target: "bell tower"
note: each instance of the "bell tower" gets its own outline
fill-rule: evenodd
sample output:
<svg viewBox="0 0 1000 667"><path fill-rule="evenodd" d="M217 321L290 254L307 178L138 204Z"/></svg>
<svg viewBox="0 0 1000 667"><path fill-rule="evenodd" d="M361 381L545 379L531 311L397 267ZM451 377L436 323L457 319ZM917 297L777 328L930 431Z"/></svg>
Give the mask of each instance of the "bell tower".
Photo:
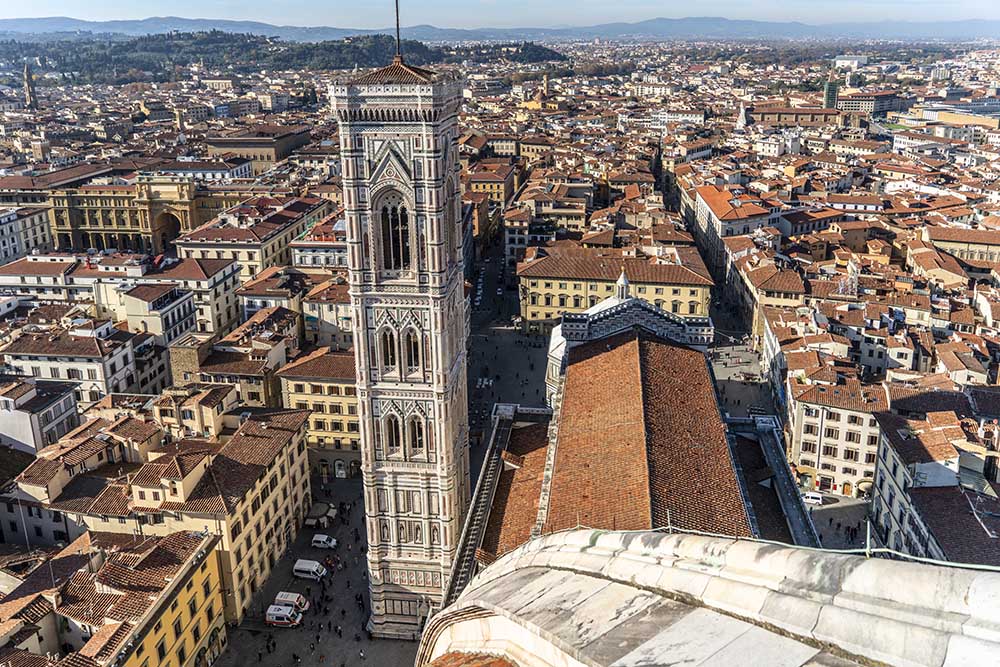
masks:
<svg viewBox="0 0 1000 667"><path fill-rule="evenodd" d="M406 64L397 48L392 65L330 87L331 104L339 124L349 263L349 284L354 324L371 605L370 630L379 637L416 639L431 608L438 608L447 585L470 496L466 367L466 309L464 291L457 119L462 97L459 78Z"/></svg>

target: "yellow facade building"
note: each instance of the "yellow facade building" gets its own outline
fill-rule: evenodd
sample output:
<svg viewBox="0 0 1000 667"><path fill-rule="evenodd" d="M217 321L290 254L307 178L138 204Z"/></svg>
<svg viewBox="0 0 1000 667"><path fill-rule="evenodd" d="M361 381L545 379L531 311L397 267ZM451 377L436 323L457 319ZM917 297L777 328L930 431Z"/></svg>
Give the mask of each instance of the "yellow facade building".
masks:
<svg viewBox="0 0 1000 667"><path fill-rule="evenodd" d="M568 252L538 252L518 265L520 315L525 331L544 333L551 331L564 313L580 313L614 295L616 282L623 270L631 286L633 295L681 317L708 317L713 281L694 247L670 247L659 257L646 258L617 256L578 249Z"/></svg>
<svg viewBox="0 0 1000 667"><path fill-rule="evenodd" d="M239 623L248 611L253 594L259 590L294 539L312 502L305 440L310 411L242 407L222 415L222 438L164 440L162 426L127 416L112 422L104 419L87 422L58 444L39 451L38 458L16 479L20 495L17 504L33 507L24 519L23 507L14 507L3 519L45 523L42 515L57 514L70 540L88 530L129 536L162 536L185 531L215 535L224 598L214 613L223 612L226 622ZM206 395L203 408L216 402Z"/></svg>
<svg viewBox="0 0 1000 667"><path fill-rule="evenodd" d="M353 351L337 352L324 347L304 355L280 369L277 374L280 378L283 404L287 409L312 410L307 431L310 467L314 473L325 477L345 478L359 475L361 461L359 442L358 403L355 389L356 381L355 359Z"/></svg>
<svg viewBox="0 0 1000 667"><path fill-rule="evenodd" d="M33 569L0 603L0 648L8 665L52 664L52 656L59 655L61 663L81 667L199 667L211 664L224 650L227 640L223 608L223 586L215 535L185 531L154 537L92 532L84 533Z"/></svg>

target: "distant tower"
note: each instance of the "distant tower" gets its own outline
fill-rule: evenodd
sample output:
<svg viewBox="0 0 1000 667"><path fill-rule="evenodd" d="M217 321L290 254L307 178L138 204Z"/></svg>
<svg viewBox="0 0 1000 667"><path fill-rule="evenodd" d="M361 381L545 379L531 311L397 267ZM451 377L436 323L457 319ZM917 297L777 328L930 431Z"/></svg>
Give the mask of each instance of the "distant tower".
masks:
<svg viewBox="0 0 1000 667"><path fill-rule="evenodd" d="M462 83L457 77L408 65L400 54L397 31L397 55L389 66L330 87L330 99L339 124L349 267L349 290L355 328L355 348L371 609L369 630L378 637L417 639L428 613L440 607L448 584L470 496L466 370L466 308L463 273L458 116L462 101Z"/></svg>
<svg viewBox="0 0 1000 667"><path fill-rule="evenodd" d="M831 109L836 109L839 95L839 83L835 77L835 73L832 69L824 86L824 108Z"/></svg>
<svg viewBox="0 0 1000 667"><path fill-rule="evenodd" d="M37 98L33 78L31 71L30 64L26 61L24 65L23 76L23 84L25 103L26 108L33 110L37 110Z"/></svg>
<svg viewBox="0 0 1000 667"><path fill-rule="evenodd" d="M550 95L549 83L549 76L547 72L543 76L542 93L546 98Z"/></svg>

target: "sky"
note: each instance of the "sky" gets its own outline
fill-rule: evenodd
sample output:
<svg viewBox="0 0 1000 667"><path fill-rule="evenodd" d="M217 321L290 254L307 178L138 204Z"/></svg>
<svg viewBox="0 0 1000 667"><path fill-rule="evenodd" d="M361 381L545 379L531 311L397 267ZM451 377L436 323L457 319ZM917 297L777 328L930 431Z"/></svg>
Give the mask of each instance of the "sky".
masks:
<svg viewBox="0 0 1000 667"><path fill-rule="evenodd" d="M1000 19L1000 0L714 0L710 3L691 4L648 0L401 0L402 25L431 24L441 27L551 27L641 20L658 17L721 16L726 18L789 21L796 20L816 24L836 22L894 20L927 21L967 19ZM283 25L383 28L393 23L393 0L145 0L127 3L122 0L33 0L29 3L4 0L0 2L0 18L64 16L90 20L135 19L165 15L198 18L253 20Z"/></svg>

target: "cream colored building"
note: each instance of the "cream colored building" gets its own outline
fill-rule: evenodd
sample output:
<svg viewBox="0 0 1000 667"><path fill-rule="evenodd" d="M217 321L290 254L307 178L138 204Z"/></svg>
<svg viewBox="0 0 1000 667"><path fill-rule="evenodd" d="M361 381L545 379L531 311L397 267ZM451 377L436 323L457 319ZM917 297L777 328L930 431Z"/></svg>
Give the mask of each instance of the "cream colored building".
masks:
<svg viewBox="0 0 1000 667"><path fill-rule="evenodd" d="M182 258L225 259L235 260L241 267L240 279L247 282L267 267L292 264L292 258L289 244L330 212L331 202L322 199L287 197L257 197L230 208L205 225L177 239L178 256Z"/></svg>

